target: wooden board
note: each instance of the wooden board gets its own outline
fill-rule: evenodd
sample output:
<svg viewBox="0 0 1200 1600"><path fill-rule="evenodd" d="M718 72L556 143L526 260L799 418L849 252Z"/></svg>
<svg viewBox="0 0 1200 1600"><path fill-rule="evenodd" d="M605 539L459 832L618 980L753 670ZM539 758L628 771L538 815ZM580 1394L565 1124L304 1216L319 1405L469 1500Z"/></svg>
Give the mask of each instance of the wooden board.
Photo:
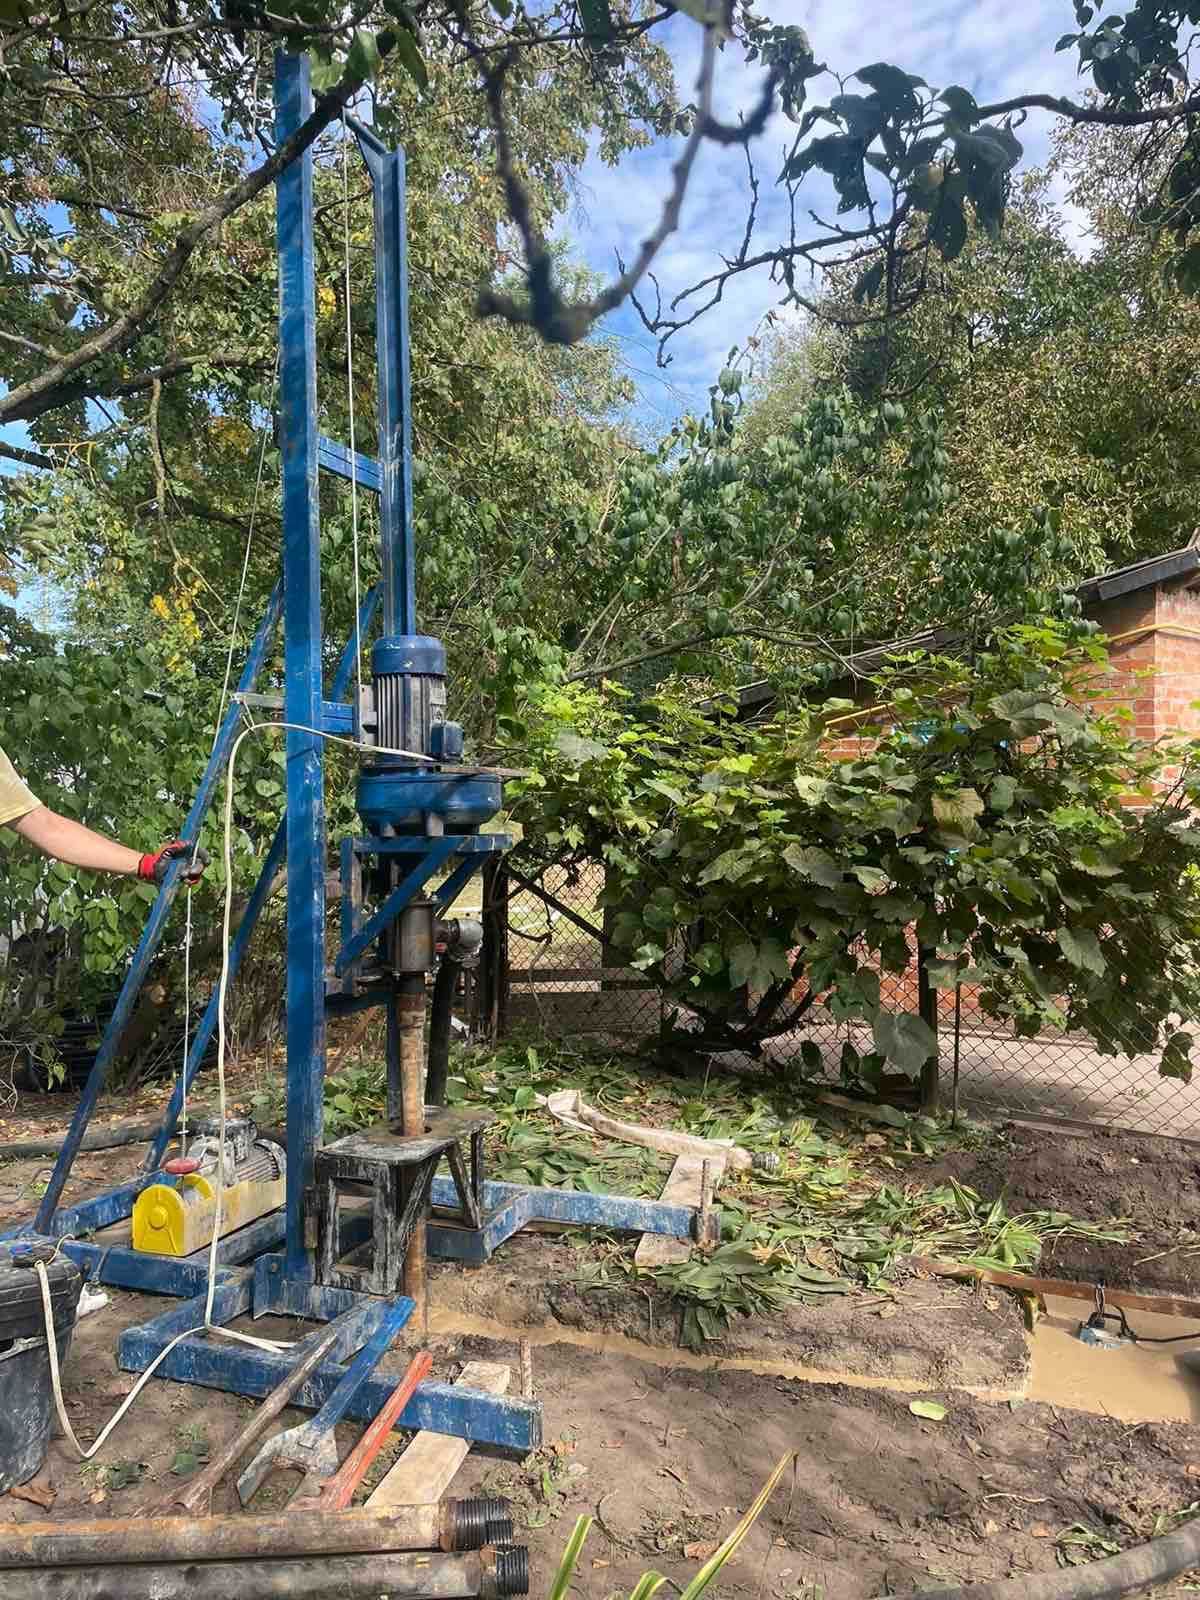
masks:
<svg viewBox="0 0 1200 1600"><path fill-rule="evenodd" d="M680 1205L700 1206L701 1201L702 1171L705 1159L698 1155L682 1155L676 1158L660 1197L663 1202ZM651 1268L681 1263L689 1259L693 1247L691 1241L664 1235L644 1234L638 1244L634 1258L635 1265L642 1268ZM714 1193L723 1176L726 1162L723 1158L710 1159L709 1163Z"/></svg>
<svg viewBox="0 0 1200 1600"><path fill-rule="evenodd" d="M1095 1286L1074 1281L1042 1277L997 1269L981 1268L959 1263L951 1263L920 1257L900 1257L895 1263L933 1276L986 1283L1015 1290L1021 1293L1089 1301L1094 1301ZM1159 1314L1185 1316L1200 1320L1200 1300L1169 1295L1150 1295L1106 1286L1105 1299L1109 1305L1126 1310L1141 1310Z"/></svg>
<svg viewBox="0 0 1200 1600"><path fill-rule="evenodd" d="M418 1432L366 1502L368 1508L385 1508L390 1506L424 1504L440 1500L458 1472L470 1449L470 1442L459 1438L422 1430ZM506 1393L511 1383L511 1369L506 1365L473 1361L465 1365L456 1382L470 1388L497 1395Z"/></svg>

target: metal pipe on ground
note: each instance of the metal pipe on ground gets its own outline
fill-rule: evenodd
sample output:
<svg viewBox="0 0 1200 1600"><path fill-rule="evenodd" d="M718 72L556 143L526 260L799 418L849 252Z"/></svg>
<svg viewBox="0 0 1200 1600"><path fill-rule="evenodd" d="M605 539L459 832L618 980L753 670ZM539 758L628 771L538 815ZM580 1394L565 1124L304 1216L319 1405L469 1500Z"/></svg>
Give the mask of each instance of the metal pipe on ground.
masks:
<svg viewBox="0 0 1200 1600"><path fill-rule="evenodd" d="M496 1600L528 1593L528 1553L524 1547L462 1554L432 1553L378 1554L271 1561L215 1561L134 1566L64 1567L13 1570L4 1574L3 1600L248 1600L378 1600L382 1594L393 1600Z"/></svg>
<svg viewBox="0 0 1200 1600"><path fill-rule="evenodd" d="M249 1560L270 1557L313 1557L415 1551L464 1551L506 1542L513 1537L508 1502L500 1499L447 1499L438 1503L397 1506L374 1510L306 1511L305 1515L180 1517L99 1520L79 1523L32 1522L6 1527L0 1537L0 1594L9 1600L9 1578L18 1570L112 1564L130 1567L141 1564Z"/></svg>

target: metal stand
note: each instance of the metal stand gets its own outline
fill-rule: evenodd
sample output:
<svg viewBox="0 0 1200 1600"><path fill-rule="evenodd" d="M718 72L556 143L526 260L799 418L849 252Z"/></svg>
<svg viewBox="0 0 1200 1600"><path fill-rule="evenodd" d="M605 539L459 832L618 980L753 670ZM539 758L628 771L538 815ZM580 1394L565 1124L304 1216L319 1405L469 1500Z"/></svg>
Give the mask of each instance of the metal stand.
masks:
<svg viewBox="0 0 1200 1600"><path fill-rule="evenodd" d="M281 708L286 722L286 808L229 953L229 982L237 971L278 870L287 868L287 1161L285 1206L220 1241L213 1322L280 1314L321 1322L342 1318L336 1343L295 1402L319 1408L344 1375L344 1364L384 1323L425 1313L425 1254L478 1264L525 1224L538 1221L700 1238L715 1229L714 1213L664 1203L487 1182L482 1171L482 1135L489 1117L424 1106L425 977L434 964L437 922L475 872L499 860L510 840L478 830L500 808L500 777L461 765L461 730L444 720L445 654L440 642L416 633L403 151L386 151L370 131L351 123L372 180L375 204L379 415L378 460L354 455L319 434L317 423L311 150L278 178L283 568L182 833L196 840L249 704ZM182 1298L184 1303L121 1335L121 1368L141 1371L179 1335L203 1326L209 1252L176 1259L93 1242L87 1236L128 1219L138 1193L150 1183L177 1182L159 1168L218 1020L212 997L139 1178L71 1209L59 1209L62 1191L163 932L181 877L176 864L162 884L37 1216L14 1234L63 1240L63 1249L98 1282ZM322 468L380 496L382 583L367 599L324 699L318 481ZM388 1014L388 1129L323 1144L326 1016L378 1005ZM541 1407L535 1401L426 1381L420 1384L396 1425L448 1433L525 1453L541 1442ZM326 961L326 838L322 737L299 728L372 739L377 752L359 777L358 805L366 833L341 843L341 946L330 973ZM163 1377L253 1396L268 1394L305 1353L305 1344L278 1354L191 1331L157 1369ZM276 62L277 134L284 141L311 112L308 59L280 53ZM281 614L284 633L283 706L254 691ZM383 631L372 652L373 688L347 705L358 650L380 609ZM367 1419L377 1413L395 1381L376 1376L360 1387L348 1414ZM342 1215L339 1190L353 1181L370 1185L372 1204ZM358 1273L342 1260L370 1241L370 1268Z"/></svg>

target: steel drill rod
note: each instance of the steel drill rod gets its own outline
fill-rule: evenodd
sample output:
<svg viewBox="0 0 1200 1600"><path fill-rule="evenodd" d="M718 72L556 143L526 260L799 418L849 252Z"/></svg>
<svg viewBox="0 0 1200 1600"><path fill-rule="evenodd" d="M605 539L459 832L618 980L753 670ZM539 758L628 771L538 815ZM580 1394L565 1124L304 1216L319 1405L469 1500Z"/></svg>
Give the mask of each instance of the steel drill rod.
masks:
<svg viewBox="0 0 1200 1600"><path fill-rule="evenodd" d="M411 1553L267 1561L217 1561L201 1564L185 1562L138 1566L62 1567L21 1570L5 1573L4 1600L249 1600L378 1600L383 1594L394 1600L496 1600L514 1590L498 1580L493 1558L486 1554Z"/></svg>
<svg viewBox="0 0 1200 1600"><path fill-rule="evenodd" d="M485 1543L482 1520L474 1514L475 1502L450 1499L438 1503L398 1506L372 1510L306 1511L304 1515L222 1515L199 1519L190 1516L110 1519L81 1522L32 1522L7 1526L0 1537L0 1594L7 1600L9 1569L70 1566L118 1562L123 1565L184 1561L201 1562L271 1556L313 1556L420 1550L460 1550Z"/></svg>
<svg viewBox="0 0 1200 1600"><path fill-rule="evenodd" d="M398 983L395 997L401 1104L401 1133L407 1137L419 1137L425 1132L425 1110L424 1083L425 1061L424 1029L426 1009L425 978L406 974ZM428 1328L426 1241L426 1218L422 1216L410 1236L404 1262L403 1287L405 1295L414 1302L413 1316L416 1324L427 1334Z"/></svg>

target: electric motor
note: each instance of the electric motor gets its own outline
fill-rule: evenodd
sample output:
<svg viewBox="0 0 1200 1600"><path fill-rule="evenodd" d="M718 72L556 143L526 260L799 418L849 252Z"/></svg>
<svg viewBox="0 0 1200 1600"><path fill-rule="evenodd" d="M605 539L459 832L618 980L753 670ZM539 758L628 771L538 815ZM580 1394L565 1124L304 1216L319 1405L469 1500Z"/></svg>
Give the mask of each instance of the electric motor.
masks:
<svg viewBox="0 0 1200 1600"><path fill-rule="evenodd" d="M384 750L403 750L422 755L432 753L434 727L444 722L446 703L446 658L443 643L429 636L413 635L380 639L371 653L377 744Z"/></svg>

